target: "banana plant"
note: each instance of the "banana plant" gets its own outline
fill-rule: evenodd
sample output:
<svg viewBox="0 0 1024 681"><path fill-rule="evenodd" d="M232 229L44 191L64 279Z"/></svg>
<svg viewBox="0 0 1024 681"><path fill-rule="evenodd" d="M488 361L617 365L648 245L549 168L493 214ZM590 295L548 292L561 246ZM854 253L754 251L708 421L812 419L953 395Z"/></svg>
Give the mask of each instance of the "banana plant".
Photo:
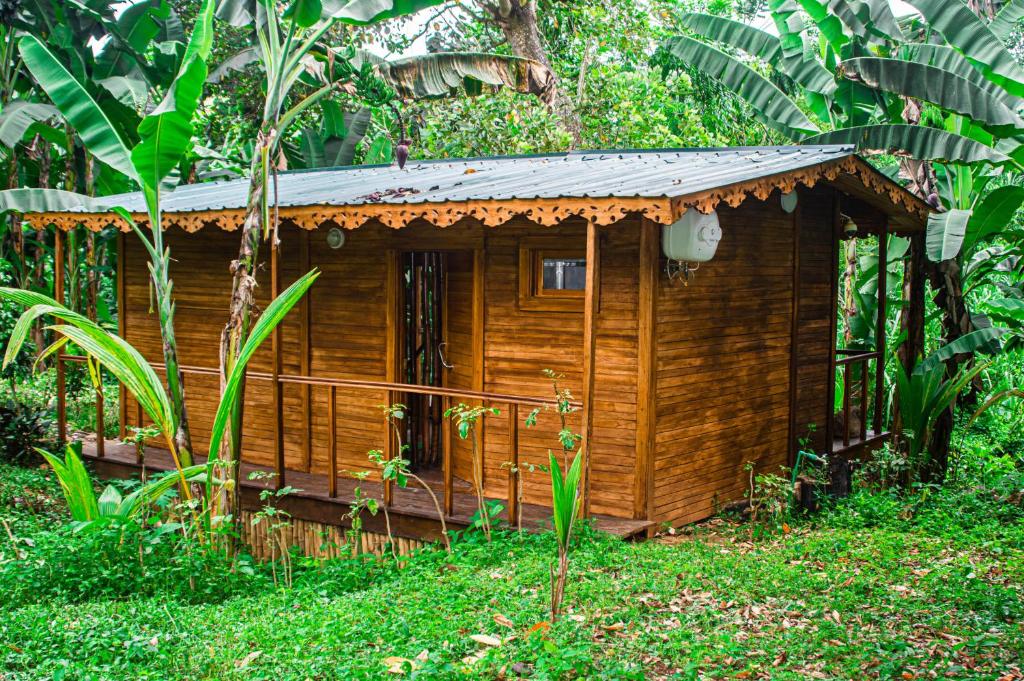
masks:
<svg viewBox="0 0 1024 681"><path fill-rule="evenodd" d="M972 367L962 366L953 377L947 379L945 367L940 361L934 361L930 358L921 362L908 374L900 363L896 363L896 392L902 420L901 436L906 443L909 459L919 468L925 468L930 462L923 459L935 422L972 380L988 366L989 362L978 362Z"/></svg>
<svg viewBox="0 0 1024 681"><path fill-rule="evenodd" d="M920 15L895 18L888 0L768 0L777 35L726 18L697 13L683 14L681 23L691 34L664 42L665 52L716 77L748 104L777 133L795 142L813 144L852 143L863 153L891 152L899 160L898 177L909 178L911 190L940 210L928 219L925 250L930 261L927 274L938 291L936 301L943 311L945 340L950 343L973 328L961 277L965 262L1013 223L1011 219L1024 202L1024 191L1018 191L1024 160L1024 69L1003 43L1020 15L1019 3L1010 3L991 23L978 16L961 0L908 0ZM810 123L826 132L814 132L800 117L805 111ZM955 374L958 357L948 367Z"/></svg>
<svg viewBox="0 0 1024 681"><path fill-rule="evenodd" d="M61 322L50 327L61 338L56 344L72 343L117 378L133 396L159 431L174 462L182 493L187 500L192 498L188 481L194 473L193 463L184 463L176 438L179 429L178 416L156 371L137 350L125 340L84 316L67 308L45 295L20 289L0 287L0 299L26 308L14 326L4 357L4 367L16 357L24 343L35 320L43 316L54 318ZM319 276L319 271L314 269L296 281L270 303L260 316L241 351L238 362L226 382L214 419L210 439L212 453L218 451L226 431L229 418L241 396L242 379L246 366L261 344L305 294ZM208 530L213 524L212 501L216 499L213 487L215 458L211 455L202 467L205 471L207 489L202 501L208 505L197 513L197 517L205 519Z"/></svg>
<svg viewBox="0 0 1024 681"><path fill-rule="evenodd" d="M138 127L139 143L129 148L105 109L99 105L85 85L77 79L48 45L34 35L25 35L19 41L19 51L26 67L93 156L141 188L146 199L150 234L145 234L124 210L72 192L41 189L19 189L0 192L0 211L39 212L69 210L108 210L118 212L141 240L150 256L150 274L159 315L169 395L177 429L175 449L186 466L192 463L192 446L184 396L183 378L178 360L174 323L173 285L170 275L170 253L164 245L160 201L163 185L192 145L193 120L208 71L207 61L212 47L214 0L203 0L178 71L159 104L144 117Z"/></svg>
<svg viewBox="0 0 1024 681"><path fill-rule="evenodd" d="M349 46L335 47L323 42L340 26L367 26L440 4L446 0L290 0L279 13L278 5L261 0L221 0L216 15L237 26L254 27L256 43L246 54L229 57L231 69L254 57L263 68L265 100L251 160L249 189L238 257L232 263L233 279L228 319L222 337L220 350L221 374L231 374L249 331L261 242L269 239L277 247L277 223L271 220L269 187L282 150L282 142L297 119L306 111L341 94L357 98L363 106L375 108L390 106L397 97L434 97L447 95L459 86L471 84L469 91L480 89L481 84L511 86L521 91L550 97L553 79L549 69L529 60L481 54L430 55L391 62L375 60ZM227 460L236 466L241 454L241 410L232 415ZM409 145L403 131L395 152L402 164ZM307 94L296 96L294 92L301 82Z"/></svg>

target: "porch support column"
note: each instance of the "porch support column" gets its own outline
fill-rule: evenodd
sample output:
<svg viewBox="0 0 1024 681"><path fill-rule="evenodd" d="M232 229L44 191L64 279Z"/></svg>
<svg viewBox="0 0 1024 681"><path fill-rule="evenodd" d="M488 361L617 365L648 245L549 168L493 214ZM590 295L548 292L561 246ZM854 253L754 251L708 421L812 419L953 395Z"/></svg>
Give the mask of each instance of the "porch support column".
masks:
<svg viewBox="0 0 1024 681"><path fill-rule="evenodd" d="M829 356L828 358L827 393L825 397L825 423L824 444L826 453L832 454L834 448L835 400L836 378L836 337L838 322L838 273L839 249L842 243L840 236L842 227L842 218L839 193L833 190L833 234L831 248L830 277L830 311L828 345Z"/></svg>
<svg viewBox="0 0 1024 681"><path fill-rule="evenodd" d="M273 397L274 454L277 490L283 488L286 484L283 419L283 385L279 380L282 362L281 324L277 324L272 332L272 385ZM273 300L277 298L281 291L280 272L280 246L275 232L272 237L271 250L271 293Z"/></svg>
<svg viewBox="0 0 1024 681"><path fill-rule="evenodd" d="M309 376L311 372L311 338L310 334L311 318L311 304L309 291L302 298L299 304L299 315L300 373L304 376ZM308 384L299 385L301 400L301 418L304 468L307 473L311 472L312 464L312 409L313 405L312 394L312 386ZM299 232L299 276L303 276L311 270L310 245L310 231L302 228Z"/></svg>
<svg viewBox="0 0 1024 681"><path fill-rule="evenodd" d="M119 230L117 234L117 254L116 273L118 324L118 334L122 339L126 339L126 283L125 274L126 270L125 255L125 233ZM123 383L119 382L118 387L119 438L122 442L127 439L127 421L128 417L127 400L127 391ZM137 424L141 428L141 423Z"/></svg>
<svg viewBox="0 0 1024 681"><path fill-rule="evenodd" d="M596 318L599 305L600 265L600 244L597 223L589 222L587 229L585 289L583 327L583 386L582 433L581 450L583 454L583 500L582 509L583 517L589 517L591 496L591 451L593 428L593 408L595 389Z"/></svg>
<svg viewBox="0 0 1024 681"><path fill-rule="evenodd" d="M62 448L66 441L66 397L65 370L62 351L58 351L55 356L56 368L57 411L58 443ZM61 306L65 304L64 290L65 286L65 275L64 264L65 260L64 245L64 235L61 229L54 224L54 297Z"/></svg>
<svg viewBox="0 0 1024 681"><path fill-rule="evenodd" d="M880 227L878 237L878 264L876 350L879 354L876 360L876 375L875 380L873 429L876 436L881 433L884 419L884 404L883 406L886 353L887 285L887 254L888 222L886 219Z"/></svg>
<svg viewBox="0 0 1024 681"><path fill-rule="evenodd" d="M660 225L644 217L640 224L640 234L638 310L638 346L636 467L634 483L634 519L654 520L654 500L656 371L656 323L659 269Z"/></svg>

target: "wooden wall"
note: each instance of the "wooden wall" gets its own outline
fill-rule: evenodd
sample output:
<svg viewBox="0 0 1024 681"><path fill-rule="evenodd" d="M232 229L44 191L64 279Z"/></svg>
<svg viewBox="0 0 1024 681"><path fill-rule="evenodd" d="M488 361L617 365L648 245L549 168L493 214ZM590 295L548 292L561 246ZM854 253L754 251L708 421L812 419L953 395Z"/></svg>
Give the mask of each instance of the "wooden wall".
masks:
<svg viewBox="0 0 1024 681"><path fill-rule="evenodd" d="M719 210L724 235L715 259L701 266L687 288L667 281L660 258L660 230L649 231L647 260L656 270L653 295L641 300L641 221L633 218L601 229L600 304L597 315L595 400L592 463L592 512L621 517L642 516L645 492L644 428L638 428L637 395L645 389L637 356L650 355L653 363L652 519L679 524L708 517L722 504L744 497L747 461L764 473L788 462L791 398L797 406L792 435L799 438L813 422L821 439L826 419L832 302L833 192L824 186L801 194L799 212L783 214L776 197ZM449 360L457 366L451 385L493 393L551 397L550 381L540 373L547 368L566 375L563 384L579 399L582 387L582 307L553 313L519 306L519 243L522 238L553 234L564 248L585 248L586 223L578 219L549 229L520 218L493 230L468 219L442 231L422 222L398 231L374 224L349 232L343 249L331 250L326 244L327 228L305 234L288 226L282 231L284 286L309 265L324 271L309 297L308 325L298 309L286 320L283 335L283 373L383 381L388 378L387 301L388 254L400 250L459 249L457 271L449 280ZM238 234L211 228L189 235L173 230L169 235L178 304L178 331L183 364L216 367L218 337L226 315L230 276L226 265L236 256ZM288 386L285 391L286 467L327 473L326 389ZM386 433L378 406L387 400L384 391L338 390L338 470L343 473L370 469L366 451L383 447ZM155 314L150 313L145 254L133 238L126 239L126 335L148 358L160 361L160 338ZM245 459L268 466L274 462L270 383L253 380L247 392ZM508 417L504 404L483 424L487 495L502 499L507 495ZM197 447L205 447L218 391L214 377L189 377L188 405ZM558 451L556 414L542 412L534 429L520 424L520 462L546 465L548 449ZM524 472L526 502L548 504L551 497L546 473ZM455 446L455 474L468 480L469 446ZM481 298L473 305L471 258L482 266ZM256 371L271 370L269 342L251 364ZM269 299L269 273L265 267L258 273L260 305ZM794 235L799 234L799 296L794 296ZM654 340L640 353L639 334ZM649 318L641 318L640 305L653 305ZM796 373L795 393L791 395L791 371ZM568 425L580 429L579 414Z"/></svg>
<svg viewBox="0 0 1024 681"><path fill-rule="evenodd" d="M228 265L237 255L239 234L210 228L196 235L188 235L177 229L168 231L166 241L174 256L171 271L176 302L176 329L180 364L218 368L219 335L226 320L231 283ZM162 345L157 314L150 307L150 288L146 254L140 242L130 234L125 240L125 335L150 361L163 362ZM274 432L271 415L272 395L270 382L253 380L247 385L244 452L246 460L266 465L273 465ZM219 379L215 376L187 375L185 379L187 408L195 447L205 453L219 396ZM300 323L297 315L291 315L282 326L283 373L300 372ZM298 234L287 229L283 236L286 241L285 256L281 263L284 287L295 280L298 272ZM294 468L303 466L301 429L286 430L287 467ZM269 372L272 367L271 345L268 340L249 364L254 371ZM269 272L264 268L258 274L257 305L264 306L270 301ZM301 392L296 386L285 389L285 411L294 413L301 408ZM128 426L136 425L134 400L128 399Z"/></svg>
<svg viewBox="0 0 1024 681"><path fill-rule="evenodd" d="M665 274L659 274L656 309L656 429L654 519L679 524L707 518L723 504L742 499L747 485L746 463L754 463L756 472L777 472L789 459L790 376L795 367L799 382L797 433L815 419L820 429L824 425L825 383L830 341L828 336L830 302L829 251L832 230L830 192L817 193L795 214L786 214L780 208L777 194L764 203L750 198L738 208L719 207L723 236L714 260L701 265L689 285L670 284ZM794 241L798 218L801 249L799 323L794 335ZM790 366L794 337L799 351L794 366Z"/></svg>
<svg viewBox="0 0 1024 681"><path fill-rule="evenodd" d="M585 247L586 224L579 219L548 229L521 218L494 230L469 219L443 230L419 222L399 231L373 224L347 233L344 247L332 251L326 244L327 227L305 235L293 227L283 227L281 261L285 287L308 265L324 272L309 294L309 327L297 307L284 324L282 374L300 374L305 366L312 376L383 381L387 379L387 260L389 250L459 249L459 271L449 279L449 360L457 366L451 385L494 393L552 397L551 386L542 369L565 373L564 385L579 399L582 381L582 298L577 311L545 312L518 308L518 247L520 237L555 234L569 247ZM597 320L597 372L592 470L593 512L631 518L636 457L636 353L639 220L627 220L602 230L601 305ZM183 364L216 368L219 333L226 317L230 280L227 264L237 255L238 234L209 227L194 235L172 230L166 238L176 260L172 268L178 304L178 333ZM285 386L286 468L324 473L328 472L326 388ZM365 452L384 445L386 433L378 405L387 401L384 391L337 390L338 470L342 473L371 469ZM126 239L126 335L150 360L161 361L159 330L155 314L149 312L146 256L135 239ZM270 467L273 463L273 415L270 382L250 380L246 398L244 459ZM489 496L505 499L507 493L508 417L504 404L500 416L488 416L484 425L485 485ZM216 377L188 377L187 401L197 449L205 448L218 393ZM542 412L534 429L523 426L528 410L520 411L520 458L523 463L547 464L547 450L557 450L558 416ZM546 473L524 473L526 502L548 504L551 493ZM481 306L472 306L471 278L463 265L476 252L483 269ZM456 474L469 479L467 443L456 443ZM269 341L250 365L254 371L270 372L272 360ZM260 305L269 302L269 273L266 264L258 273ZM465 346L474 338L473 324L481 324L482 358ZM568 424L578 431L581 419L575 414ZM134 405L129 405L129 423L134 422ZM477 377L463 368L475 365ZM308 328L308 343L303 341L303 328Z"/></svg>
<svg viewBox="0 0 1024 681"><path fill-rule="evenodd" d="M836 347L831 321L837 309L832 297L837 275L833 260L838 245L835 240L834 215L836 192L825 186L820 186L800 194L800 286L798 301L796 415L794 421L794 445L807 436L817 452L824 451L827 421L832 417L830 393L832 386L830 357Z"/></svg>
<svg viewBox="0 0 1024 681"><path fill-rule="evenodd" d="M592 512L621 517L632 517L634 473L636 467L637 285L639 274L639 219L628 219L601 229L601 260L600 305L597 317L594 423L591 470ZM586 248L586 222L574 219L554 228L540 228L525 220L517 220L487 233L485 308L485 391L552 397L550 382L540 373L546 368L566 375L563 384L579 400L582 389L583 299L578 300L578 310L554 312L520 309L518 302L518 247L520 238L541 234L558 236L561 248ZM542 413L536 428L520 428L520 461L546 465L548 449L558 452L558 419L554 413ZM508 474L499 467L507 459L508 418L494 418L487 427L487 492L503 497ZM526 502L550 504L550 487L546 473L525 473ZM568 424L578 432L581 422L577 413Z"/></svg>

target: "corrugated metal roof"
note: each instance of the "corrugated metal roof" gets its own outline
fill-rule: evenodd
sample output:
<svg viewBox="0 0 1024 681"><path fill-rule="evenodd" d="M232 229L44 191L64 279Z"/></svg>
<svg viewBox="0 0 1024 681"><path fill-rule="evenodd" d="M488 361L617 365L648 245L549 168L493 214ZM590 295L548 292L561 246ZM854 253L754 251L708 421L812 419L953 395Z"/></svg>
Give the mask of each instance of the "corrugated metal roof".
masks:
<svg viewBox="0 0 1024 681"><path fill-rule="evenodd" d="M833 145L821 146L746 147L636 151L585 151L551 155L410 162L403 171L396 166L360 166L279 173L277 200L281 207L435 203L485 200L630 197L673 198L810 167L854 155L854 146ZM245 178L233 180L182 186L161 198L164 213L234 209L245 207L249 181ZM146 210L140 192L102 198L107 205L120 205L134 213Z"/></svg>

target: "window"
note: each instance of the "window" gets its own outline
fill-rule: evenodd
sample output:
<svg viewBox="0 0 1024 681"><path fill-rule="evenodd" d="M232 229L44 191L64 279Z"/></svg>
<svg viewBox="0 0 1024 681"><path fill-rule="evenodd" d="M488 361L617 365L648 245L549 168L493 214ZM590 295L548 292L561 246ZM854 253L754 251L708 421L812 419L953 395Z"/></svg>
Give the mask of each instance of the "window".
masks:
<svg viewBox="0 0 1024 681"><path fill-rule="evenodd" d="M521 309L547 311L577 311L582 312L586 281L586 261L583 248L567 248L564 238L537 237L521 240L519 248L519 299Z"/></svg>
<svg viewBox="0 0 1024 681"><path fill-rule="evenodd" d="M542 261L543 274L541 280L541 286L544 291L552 291L557 290L566 291L585 290L586 260L581 258L566 259L545 257Z"/></svg>

